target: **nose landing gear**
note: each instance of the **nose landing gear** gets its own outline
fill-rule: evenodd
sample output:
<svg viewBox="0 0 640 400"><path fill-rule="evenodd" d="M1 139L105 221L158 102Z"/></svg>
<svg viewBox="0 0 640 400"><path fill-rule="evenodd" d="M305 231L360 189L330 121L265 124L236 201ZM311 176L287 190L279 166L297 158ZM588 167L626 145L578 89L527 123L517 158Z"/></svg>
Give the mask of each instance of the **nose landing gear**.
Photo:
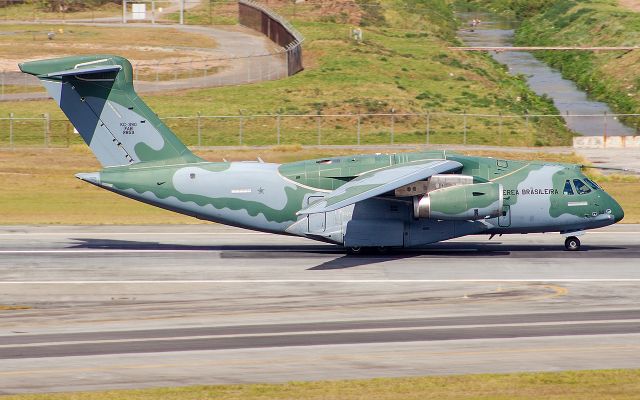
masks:
<svg viewBox="0 0 640 400"><path fill-rule="evenodd" d="M577 237L573 236L571 236L566 238L565 243L565 247L567 251L577 251L579 250L581 245L580 241Z"/></svg>

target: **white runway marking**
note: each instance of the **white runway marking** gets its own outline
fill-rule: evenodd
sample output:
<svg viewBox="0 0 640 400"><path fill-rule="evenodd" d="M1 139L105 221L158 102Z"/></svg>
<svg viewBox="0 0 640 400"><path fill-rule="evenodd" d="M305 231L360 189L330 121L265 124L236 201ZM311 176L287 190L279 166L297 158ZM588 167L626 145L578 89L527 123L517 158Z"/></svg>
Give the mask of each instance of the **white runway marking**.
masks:
<svg viewBox="0 0 640 400"><path fill-rule="evenodd" d="M0 281L0 285L27 285L31 284L46 285L89 284L196 284L246 284L250 283L255 284L259 284L302 283L382 283L386 284L391 283L482 283L553 282L576 283L587 283L594 282L598 283L619 282L640 283L640 278L563 278L543 277L541 278L528 278L524 279L516 278L509 279L505 278L461 279L253 279L241 280L237 279L219 280L99 280L66 280L62 281L58 280L18 281Z"/></svg>

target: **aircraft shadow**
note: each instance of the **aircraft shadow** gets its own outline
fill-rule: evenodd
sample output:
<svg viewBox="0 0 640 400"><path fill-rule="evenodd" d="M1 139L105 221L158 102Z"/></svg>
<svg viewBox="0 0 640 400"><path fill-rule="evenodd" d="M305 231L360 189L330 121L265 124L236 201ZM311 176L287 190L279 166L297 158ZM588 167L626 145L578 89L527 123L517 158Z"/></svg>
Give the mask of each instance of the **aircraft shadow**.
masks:
<svg viewBox="0 0 640 400"><path fill-rule="evenodd" d="M320 244L316 245L297 245L293 247L290 245L244 245L240 244L236 245L197 245L165 243L150 241L138 241L90 238L71 238L75 243L67 248L86 249L129 250L150 250L169 251L173 250L184 251L219 251L224 253L228 258L254 258L248 253L264 253L268 252L281 253L286 253L289 257L292 253L344 254L344 250L338 246L329 246ZM228 254L223 252L231 252Z"/></svg>
<svg viewBox="0 0 640 400"><path fill-rule="evenodd" d="M327 270L344 269L367 265L416 257L446 258L474 258L509 257L518 258L522 257L553 258L586 256L586 252L598 250L622 250L626 248L613 246L589 246L583 245L579 252L566 252L562 244L542 246L536 245L507 245L496 242L489 244L485 242L477 243L441 243L413 249L405 249L391 250L385 254L346 255L308 269L309 270Z"/></svg>
<svg viewBox="0 0 640 400"><path fill-rule="evenodd" d="M521 244L515 245L503 244L499 242L467 242L439 243L413 249L392 250L384 254L345 255L342 247L323 244L299 245L245 245L241 244L223 245L197 245L164 243L151 241L140 241L88 238L72 238L76 242L67 248L120 250L199 251L219 251L221 258L236 259L285 258L295 257L306 258L336 256L336 258L312 267L307 270L328 270L345 269L417 257L444 258L461 258L524 257L580 257L591 251L607 251L624 250L624 247L584 245L579 252L565 252L563 244L551 245Z"/></svg>

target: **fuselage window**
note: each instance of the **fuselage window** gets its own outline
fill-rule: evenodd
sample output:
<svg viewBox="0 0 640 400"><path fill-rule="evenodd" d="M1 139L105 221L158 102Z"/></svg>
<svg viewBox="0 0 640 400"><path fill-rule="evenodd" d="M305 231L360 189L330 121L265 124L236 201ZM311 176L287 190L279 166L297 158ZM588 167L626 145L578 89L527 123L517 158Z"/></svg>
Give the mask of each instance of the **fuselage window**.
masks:
<svg viewBox="0 0 640 400"><path fill-rule="evenodd" d="M565 195L574 195L574 193L573 189L569 180L566 180L563 191L564 196Z"/></svg>
<svg viewBox="0 0 640 400"><path fill-rule="evenodd" d="M587 178L584 178L584 181L595 190L597 190L601 189L599 185L593 181Z"/></svg>
<svg viewBox="0 0 640 400"><path fill-rule="evenodd" d="M574 179L573 182L575 186L576 190L578 194L586 194L592 191L591 190L585 183L578 179Z"/></svg>

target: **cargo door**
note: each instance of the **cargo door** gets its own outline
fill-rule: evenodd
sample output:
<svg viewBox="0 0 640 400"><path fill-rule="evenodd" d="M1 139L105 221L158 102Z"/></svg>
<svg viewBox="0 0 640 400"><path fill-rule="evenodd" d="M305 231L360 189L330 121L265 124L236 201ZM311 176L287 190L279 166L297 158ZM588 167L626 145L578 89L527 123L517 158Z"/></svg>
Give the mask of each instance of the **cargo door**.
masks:
<svg viewBox="0 0 640 400"><path fill-rule="evenodd" d="M308 226L308 232L312 233L324 232L326 229L326 213L321 213L307 214ZM322 199L324 196L310 196L307 201L307 205L310 205Z"/></svg>

